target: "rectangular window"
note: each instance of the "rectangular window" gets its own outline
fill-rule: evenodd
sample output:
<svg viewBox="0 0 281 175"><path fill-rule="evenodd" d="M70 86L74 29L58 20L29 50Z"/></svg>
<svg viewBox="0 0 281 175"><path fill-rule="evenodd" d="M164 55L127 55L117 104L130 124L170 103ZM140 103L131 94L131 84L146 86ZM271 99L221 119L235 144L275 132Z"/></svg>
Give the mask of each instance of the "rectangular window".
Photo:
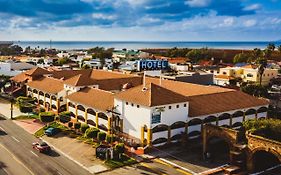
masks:
<svg viewBox="0 0 281 175"><path fill-rule="evenodd" d="M156 114L152 114L152 119L151 124L156 124L161 122L161 113L154 113Z"/></svg>
<svg viewBox="0 0 281 175"><path fill-rule="evenodd" d="M173 106L169 106L169 109L173 108L171 107Z"/></svg>
<svg viewBox="0 0 281 175"><path fill-rule="evenodd" d="M187 107L187 104L184 104L184 107Z"/></svg>
<svg viewBox="0 0 281 175"><path fill-rule="evenodd" d="M128 102L126 102L126 105L128 105Z"/></svg>
<svg viewBox="0 0 281 175"><path fill-rule="evenodd" d="M179 108L179 105L176 105L176 108Z"/></svg>
<svg viewBox="0 0 281 175"><path fill-rule="evenodd" d="M137 105L137 109L138 108L141 106Z"/></svg>

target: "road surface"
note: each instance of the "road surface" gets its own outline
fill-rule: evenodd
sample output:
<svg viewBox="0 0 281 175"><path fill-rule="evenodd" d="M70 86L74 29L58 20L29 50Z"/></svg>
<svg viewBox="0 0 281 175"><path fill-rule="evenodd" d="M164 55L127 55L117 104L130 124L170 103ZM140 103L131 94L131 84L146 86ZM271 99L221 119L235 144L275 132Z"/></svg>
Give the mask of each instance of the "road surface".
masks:
<svg viewBox="0 0 281 175"><path fill-rule="evenodd" d="M91 173L89 172L78 165L64 156L59 154L54 150L48 155L40 153L33 149L31 144L36 141L38 141L38 139L28 133L20 127L10 120L0 120L0 130L3 130L6 134L1 133L0 137L0 141L2 149L6 149L6 150L13 154L13 156L21 162L32 174L37 175L45 175L49 174L56 175L87 175ZM4 154L6 159L10 155ZM3 174L3 172L0 171L0 174ZM1 157L4 155L0 153Z"/></svg>

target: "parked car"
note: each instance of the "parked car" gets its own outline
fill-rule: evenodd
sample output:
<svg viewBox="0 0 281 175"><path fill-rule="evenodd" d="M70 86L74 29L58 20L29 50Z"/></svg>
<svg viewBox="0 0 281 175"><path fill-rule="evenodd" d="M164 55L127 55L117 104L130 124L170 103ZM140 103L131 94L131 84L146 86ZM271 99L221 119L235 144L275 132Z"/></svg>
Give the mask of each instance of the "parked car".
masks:
<svg viewBox="0 0 281 175"><path fill-rule="evenodd" d="M60 129L59 128L55 128L51 127L46 130L45 131L45 135L49 136L53 136L60 132Z"/></svg>
<svg viewBox="0 0 281 175"><path fill-rule="evenodd" d="M40 142L34 142L36 143L32 143L33 148L37 150L41 153L49 153L51 151L51 147L46 143L44 142L38 143Z"/></svg>

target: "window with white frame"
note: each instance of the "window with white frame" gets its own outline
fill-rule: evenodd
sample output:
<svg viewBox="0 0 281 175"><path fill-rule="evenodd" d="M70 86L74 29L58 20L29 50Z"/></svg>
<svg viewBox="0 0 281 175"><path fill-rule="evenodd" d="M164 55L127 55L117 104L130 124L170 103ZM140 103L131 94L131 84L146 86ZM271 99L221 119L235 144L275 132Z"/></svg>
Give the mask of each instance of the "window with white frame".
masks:
<svg viewBox="0 0 281 175"><path fill-rule="evenodd" d="M161 122L161 112L154 112L152 115L151 125L152 124L162 123Z"/></svg>

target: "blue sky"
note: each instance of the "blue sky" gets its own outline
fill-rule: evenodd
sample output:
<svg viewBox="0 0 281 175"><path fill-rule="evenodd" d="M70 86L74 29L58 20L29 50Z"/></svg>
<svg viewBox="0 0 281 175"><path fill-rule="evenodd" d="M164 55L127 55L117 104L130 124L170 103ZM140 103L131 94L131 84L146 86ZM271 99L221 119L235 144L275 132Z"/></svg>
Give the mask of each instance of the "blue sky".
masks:
<svg viewBox="0 0 281 175"><path fill-rule="evenodd" d="M99 41L103 40L110 41L201 41L248 41L277 40L281 39L281 0L0 0L0 40L68 40Z"/></svg>

